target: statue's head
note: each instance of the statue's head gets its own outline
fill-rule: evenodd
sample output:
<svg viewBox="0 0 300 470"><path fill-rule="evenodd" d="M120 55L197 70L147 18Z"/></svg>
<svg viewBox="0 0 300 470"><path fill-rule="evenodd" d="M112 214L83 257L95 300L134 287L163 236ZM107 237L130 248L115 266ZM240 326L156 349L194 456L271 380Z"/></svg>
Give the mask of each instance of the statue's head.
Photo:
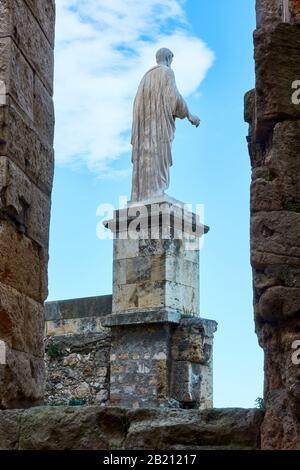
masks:
<svg viewBox="0 0 300 470"><path fill-rule="evenodd" d="M156 60L158 65L165 65L169 67L170 67L173 60L174 55L169 49L165 48L162 48L158 50L156 54Z"/></svg>

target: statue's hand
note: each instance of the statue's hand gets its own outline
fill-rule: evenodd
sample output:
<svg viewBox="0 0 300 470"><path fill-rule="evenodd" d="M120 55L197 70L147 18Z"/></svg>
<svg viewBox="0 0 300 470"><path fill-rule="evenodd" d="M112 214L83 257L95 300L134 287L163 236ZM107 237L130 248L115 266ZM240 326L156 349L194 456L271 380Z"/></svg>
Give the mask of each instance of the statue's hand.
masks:
<svg viewBox="0 0 300 470"><path fill-rule="evenodd" d="M193 125L197 127L199 126L201 121L199 117L190 115L188 118L188 119L191 123Z"/></svg>

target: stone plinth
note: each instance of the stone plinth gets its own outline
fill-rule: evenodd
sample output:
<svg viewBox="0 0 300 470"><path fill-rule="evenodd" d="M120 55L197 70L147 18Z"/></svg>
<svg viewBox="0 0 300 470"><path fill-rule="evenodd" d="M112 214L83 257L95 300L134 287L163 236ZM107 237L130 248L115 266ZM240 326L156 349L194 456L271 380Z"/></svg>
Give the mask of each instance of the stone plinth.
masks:
<svg viewBox="0 0 300 470"><path fill-rule="evenodd" d="M105 224L114 234L113 291L112 314L103 319L103 325L112 329L110 404L135 408L159 406L206 407L212 406L212 348L208 346L216 329L216 322L211 322L210 334L199 316L199 263L200 239L209 229L201 224L198 216L185 208L183 204L168 197L162 199L131 204L128 208L116 211L113 219Z"/></svg>
<svg viewBox="0 0 300 470"><path fill-rule="evenodd" d="M200 224L195 214L184 210L184 205L170 198L166 198L160 201L151 203L130 205L128 209L116 211L114 219L107 223L109 227L114 233L113 300L112 312L115 314L133 311L137 309L141 310L168 308L185 315L198 316L199 312L199 238L209 229Z"/></svg>

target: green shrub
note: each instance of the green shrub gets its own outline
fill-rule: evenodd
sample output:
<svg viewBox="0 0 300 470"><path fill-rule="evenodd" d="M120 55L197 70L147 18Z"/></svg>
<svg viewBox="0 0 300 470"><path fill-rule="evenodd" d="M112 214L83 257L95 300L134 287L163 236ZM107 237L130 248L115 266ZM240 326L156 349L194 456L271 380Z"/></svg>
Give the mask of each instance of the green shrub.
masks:
<svg viewBox="0 0 300 470"><path fill-rule="evenodd" d="M51 358L57 358L62 356L63 354L61 347L56 343L50 343L46 350L47 355Z"/></svg>
<svg viewBox="0 0 300 470"><path fill-rule="evenodd" d="M264 411L265 409L264 399L262 397L258 397L255 401L255 407L259 409Z"/></svg>

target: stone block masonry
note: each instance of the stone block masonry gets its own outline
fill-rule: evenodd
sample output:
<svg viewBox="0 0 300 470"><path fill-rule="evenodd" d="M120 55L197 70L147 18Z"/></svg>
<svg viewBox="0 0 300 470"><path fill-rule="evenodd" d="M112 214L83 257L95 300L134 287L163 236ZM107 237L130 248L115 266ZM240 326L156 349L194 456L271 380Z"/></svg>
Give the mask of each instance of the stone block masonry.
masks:
<svg viewBox="0 0 300 470"><path fill-rule="evenodd" d="M121 326L110 331L105 325L112 322L112 296L105 296L50 302L46 303L45 314L45 340L46 386L45 401L50 404L66 404L73 400L78 400L86 404L107 404L110 398L110 404L119 403L121 394L127 405L131 407L144 403L146 407L157 406L157 395L160 403L190 408L211 408L213 404L213 384L212 375L213 335L216 329L216 323L209 320L190 318L182 319L178 325L174 323L171 328L167 321L172 318L166 315L164 323L155 324L153 312L149 318L152 322L145 326L145 318L138 314L133 325ZM113 316L117 323L119 316ZM129 316L128 321L132 322L133 318ZM138 390L139 400L135 397ZM122 316L123 324L126 319Z"/></svg>
<svg viewBox="0 0 300 470"><path fill-rule="evenodd" d="M43 304L48 294L47 283L48 246L52 183L54 163L53 140L54 131L53 84L53 62L55 7L53 0L0 0L0 77L1 91L0 114L0 340L4 352L0 367L0 408L27 406L40 403L43 397L45 384L44 365L43 327L44 319Z"/></svg>
<svg viewBox="0 0 300 470"><path fill-rule="evenodd" d="M300 398L299 366L293 359L293 344L300 340L300 135L300 105L295 103L292 98L294 81L300 80L300 1L279 2L266 0L257 0L258 28L254 35L256 75L256 89L247 93L245 101L245 119L250 124L248 141L252 168L251 201L251 261L253 269L254 301L255 320L258 337L265 354L265 402L266 412L262 427L262 449L300 449L300 420L299 416ZM283 5L289 10L282 10Z"/></svg>
<svg viewBox="0 0 300 470"><path fill-rule="evenodd" d="M164 195L160 201L149 202L144 206L140 203L129 205L128 209L116 211L113 220L105 223L114 233L113 289L112 314L103 319L103 326L111 328L112 339L110 361L110 405L134 408L165 407L208 408L213 406L212 365L212 344L217 325L214 321L199 319L199 280L200 238L209 228L201 225L195 214L182 210L184 204ZM139 214L140 229L135 233L130 232L135 223L132 212ZM187 221L193 222L189 226Z"/></svg>

